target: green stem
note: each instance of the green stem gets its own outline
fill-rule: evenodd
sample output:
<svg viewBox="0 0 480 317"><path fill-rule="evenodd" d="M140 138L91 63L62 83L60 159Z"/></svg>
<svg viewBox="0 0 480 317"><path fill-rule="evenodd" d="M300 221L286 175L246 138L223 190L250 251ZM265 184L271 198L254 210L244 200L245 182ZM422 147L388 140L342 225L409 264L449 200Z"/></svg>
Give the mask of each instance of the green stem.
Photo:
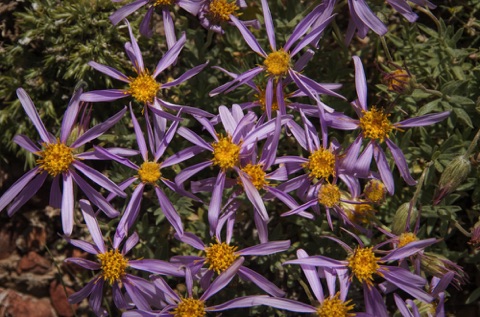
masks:
<svg viewBox="0 0 480 317"><path fill-rule="evenodd" d="M64 282L62 276L62 272L59 265L58 264L53 256L53 255L48 247L48 246L45 245L45 248L50 256L52 260L52 261L56 268L60 277L60 281L62 285L62 286L67 299L68 298L68 294L65 283ZM69 303L70 309L71 307L72 312L75 317L77 316L72 304Z"/></svg>
<svg viewBox="0 0 480 317"><path fill-rule="evenodd" d="M438 32L441 37L442 35L442 31L440 22L431 12L428 8L425 8L420 6L416 6L416 10L417 9L425 14L431 18L436 25L437 29Z"/></svg>
<svg viewBox="0 0 480 317"><path fill-rule="evenodd" d="M384 50L388 60L391 62L393 62L393 59L390 53L384 36L381 36L380 38L382 45L382 46Z"/></svg>
<svg viewBox="0 0 480 317"><path fill-rule="evenodd" d="M480 137L480 129L479 129L476 134L474 138L470 144L465 154L464 153L464 158L467 159L475 148L477 144L478 140Z"/></svg>
<svg viewBox="0 0 480 317"><path fill-rule="evenodd" d="M454 226L463 234L468 237L471 237L471 233L466 230L455 220L454 221Z"/></svg>

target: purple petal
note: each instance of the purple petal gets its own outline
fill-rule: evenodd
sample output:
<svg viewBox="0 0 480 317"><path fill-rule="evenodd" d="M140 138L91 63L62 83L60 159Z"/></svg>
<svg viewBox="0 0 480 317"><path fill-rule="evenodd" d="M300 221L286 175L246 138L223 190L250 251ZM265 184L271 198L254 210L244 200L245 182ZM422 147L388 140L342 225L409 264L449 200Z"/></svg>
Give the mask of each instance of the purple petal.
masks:
<svg viewBox="0 0 480 317"><path fill-rule="evenodd" d="M65 235L70 236L72 232L73 228L74 214L74 197L73 182L70 173L63 173L63 191L61 207L61 211L62 227Z"/></svg>
<svg viewBox="0 0 480 317"><path fill-rule="evenodd" d="M126 241L122 249L122 254L124 255L130 252L131 249L136 246L136 245L139 241L140 238L136 232L134 232Z"/></svg>
<svg viewBox="0 0 480 317"><path fill-rule="evenodd" d="M24 186L22 190L20 186L17 187L20 191L11 205L7 209L7 213L10 217L20 208L28 201L33 197L42 186L46 179L49 174L45 172L41 172L38 176L34 178L26 184ZM6 192L2 198L5 197L5 201L1 201L2 205L7 203L16 196L11 195L11 190L19 181L10 188L10 190ZM26 175L34 171L38 172L38 168L34 168L34 169L26 174Z"/></svg>
<svg viewBox="0 0 480 317"><path fill-rule="evenodd" d="M152 76L155 78L164 70L171 65L177 60L178 56L183 48L186 42L186 37L185 33L183 33L179 40L178 40L172 48L168 50L164 56L161 59L157 65L155 70Z"/></svg>
<svg viewBox="0 0 480 317"><path fill-rule="evenodd" d="M110 19L113 25L116 25L125 18L149 2L149 0L138 0L134 2L133 2L122 7L112 14L109 19Z"/></svg>
<svg viewBox="0 0 480 317"><path fill-rule="evenodd" d="M200 171L212 165L212 161L205 161L207 162L202 162L184 169L175 177L175 182L178 186L182 184L191 177Z"/></svg>
<svg viewBox="0 0 480 317"><path fill-rule="evenodd" d="M126 158L123 157L111 152L111 149L105 149L100 147L94 146L95 154L96 152L99 157L100 155L103 159L112 160L113 160L126 166L136 171L140 168L136 165Z"/></svg>
<svg viewBox="0 0 480 317"><path fill-rule="evenodd" d="M103 188L121 197L126 197L126 194L114 183L103 174L79 161L80 160L76 160L73 164L77 170L81 172L89 179L99 185Z"/></svg>
<svg viewBox="0 0 480 317"><path fill-rule="evenodd" d="M55 208L61 208L62 198L62 193L60 187L60 176L56 176L52 181L51 189L50 190L49 205Z"/></svg>
<svg viewBox="0 0 480 317"><path fill-rule="evenodd" d="M237 274L244 280L250 281L269 294L276 297L281 297L285 296L285 292L279 288L260 274L246 267L241 266Z"/></svg>
<svg viewBox="0 0 480 317"><path fill-rule="evenodd" d="M242 265L244 261L244 257L240 257L226 270L219 275L210 285L206 291L204 292L200 298L200 300L204 300L204 301L208 299L219 291L223 289L233 278L236 274L239 269Z"/></svg>
<svg viewBox="0 0 480 317"><path fill-rule="evenodd" d="M38 113L33 102L23 88L18 88L16 92L19 99L25 111L35 127L44 143L51 143L55 142L55 139L51 137L51 136L47 131Z"/></svg>
<svg viewBox="0 0 480 317"><path fill-rule="evenodd" d="M205 246L201 239L192 233L186 232L181 236L177 235L175 235L176 238L185 243L186 243L195 248L198 250L204 250L205 248Z"/></svg>
<svg viewBox="0 0 480 317"><path fill-rule="evenodd" d="M148 151L143 133L135 116L132 109L131 104L130 105L130 111L133 125L137 143L141 154L144 161L147 162L148 160Z"/></svg>
<svg viewBox="0 0 480 317"><path fill-rule="evenodd" d="M68 242L74 246L79 248L91 254L96 255L100 253L97 247L91 243L85 241L73 239L68 239Z"/></svg>
<svg viewBox="0 0 480 317"><path fill-rule="evenodd" d="M314 266L308 265L301 265L301 267L304 273L317 300L321 303L323 303L324 297L323 289L318 275L317 270ZM308 257L308 255L303 249L299 249L298 251L297 249L297 256L299 259Z"/></svg>
<svg viewBox="0 0 480 317"><path fill-rule="evenodd" d="M414 118L407 119L403 121L394 124L395 127L402 127L400 128L409 127L413 127L426 126L434 124L444 120L445 119L449 117L450 113L450 111L446 111L444 112L438 113L425 115Z"/></svg>
<svg viewBox="0 0 480 317"><path fill-rule="evenodd" d="M80 258L66 258L64 261L68 263L73 263L87 269L92 270L99 270L101 269L101 265L97 262L94 262L86 259Z"/></svg>
<svg viewBox="0 0 480 317"><path fill-rule="evenodd" d="M268 222L269 218L265 205L256 187L252 183L249 177L244 171L238 170L239 175L244 189L245 193L257 212L259 213L263 221Z"/></svg>
<svg viewBox="0 0 480 317"><path fill-rule="evenodd" d="M174 45L176 43L176 39L174 23L170 12L168 8L164 7L163 9L162 7L162 14L164 25L164 30L168 49L171 49Z"/></svg>
<svg viewBox="0 0 480 317"><path fill-rule="evenodd" d="M132 226L136 220L138 216L143 195L145 184L140 182L135 188L131 196L128 204L123 215L118 223L114 238L114 247L117 247L120 243L127 235L129 230Z"/></svg>
<svg viewBox="0 0 480 317"><path fill-rule="evenodd" d="M145 298L141 293L136 287L134 281L132 281L128 278L132 275L127 274L123 279L123 283L122 283L125 288L127 293L135 305L137 307L142 310L149 310L150 306Z"/></svg>
<svg viewBox="0 0 480 317"><path fill-rule="evenodd" d="M420 300L424 301L428 303L432 301L433 297L421 289L426 283L425 279L419 276L414 274L407 270L399 267L388 266L387 268L381 271L385 279L386 280L416 298Z"/></svg>
<svg viewBox="0 0 480 317"><path fill-rule="evenodd" d="M336 268L342 269L346 267L346 265L345 261L341 261L322 256L310 256L310 257L298 259L296 260L290 260L283 263L282 265L291 264L309 265L323 268L338 269Z"/></svg>
<svg viewBox="0 0 480 317"><path fill-rule="evenodd" d="M394 185L393 176L390 169L389 165L384 152L383 151L379 146L375 144L374 147L374 157L382 180L385 185L385 186L390 194L393 195L394 191Z"/></svg>
<svg viewBox="0 0 480 317"><path fill-rule="evenodd" d="M45 179L49 173L39 173L40 170L38 166L24 174L20 179L18 179L0 198L0 212L24 189L34 178L38 177L42 177Z"/></svg>
<svg viewBox="0 0 480 317"><path fill-rule="evenodd" d="M354 63L355 67L355 85L359 102L361 107L363 110L367 111L367 84L363 66L360 57L356 56L353 56Z"/></svg>
<svg viewBox="0 0 480 317"><path fill-rule="evenodd" d="M93 279L79 291L73 294L68 297L68 302L71 304L76 304L78 303L90 295L97 281L96 279Z"/></svg>
<svg viewBox="0 0 480 317"><path fill-rule="evenodd" d="M364 0L355 0L353 1L349 0L349 6L351 3L351 7L355 13L361 21L376 33L382 37L388 30L378 17L372 12Z"/></svg>
<svg viewBox="0 0 480 317"><path fill-rule="evenodd" d="M421 240L411 242L402 247L396 249L384 257L382 257L381 261L392 261L404 259L421 251L428 246L429 246L439 241L434 238L427 239Z"/></svg>
<svg viewBox="0 0 480 317"><path fill-rule="evenodd" d="M326 19L313 30L308 34L301 40L299 42L289 55L294 56L306 46L317 40L320 36L321 34L335 16L336 15L332 15Z"/></svg>
<svg viewBox="0 0 480 317"><path fill-rule="evenodd" d="M60 141L65 144L67 140L71 133L74 124L78 114L79 110L80 103L79 98L82 93L82 89L78 89L74 94L71 99L64 115L61 126Z"/></svg>
<svg viewBox="0 0 480 317"><path fill-rule="evenodd" d="M157 195L160 206L164 214L169 222L174 228L177 233L181 235L183 234L183 224L181 219L174 207L161 188L157 187L155 187L155 191Z"/></svg>
<svg viewBox="0 0 480 317"><path fill-rule="evenodd" d="M79 202L79 203L82 210L84 219L87 226L94 242L100 252L103 253L108 252L104 242L102 233L101 233L97 219L89 201L82 199Z"/></svg>
<svg viewBox="0 0 480 317"><path fill-rule="evenodd" d="M209 151L213 151L213 147L197 134L189 129L184 127L180 127L177 132L177 134L181 136L195 145L203 148Z"/></svg>
<svg viewBox="0 0 480 317"><path fill-rule="evenodd" d="M160 260L152 259L144 259L140 260L129 260L129 266L136 269L149 272L156 274L160 274L165 275L181 277L185 275L183 270L178 266L168 262Z"/></svg>
<svg viewBox="0 0 480 317"><path fill-rule="evenodd" d="M251 296L241 297L225 302L225 303L213 306L207 308L208 311L221 311L236 308L252 307L253 306L264 305L279 309L303 313L316 313L316 308L310 305L299 302L293 300L274 297L259 295L256 296Z"/></svg>
<svg viewBox="0 0 480 317"><path fill-rule="evenodd" d="M130 83L130 79L125 75L119 71L111 67L91 61L87 64L96 70L101 72L113 78L126 83Z"/></svg>
<svg viewBox="0 0 480 317"><path fill-rule="evenodd" d="M15 135L13 139L13 143L14 142L23 148L32 153L40 152L41 150L31 139L24 135Z"/></svg>
<svg viewBox="0 0 480 317"><path fill-rule="evenodd" d="M243 37L252 50L256 52L258 54L264 57L268 56L267 55L258 42L254 36L242 22L235 17L233 16L232 15L231 20L237 27L241 33Z"/></svg>
<svg viewBox="0 0 480 317"><path fill-rule="evenodd" d="M211 200L208 211L208 219L210 226L210 230L212 233L216 231L219 216L221 209L222 200L223 192L225 184L226 174L223 170L218 174L214 190L212 194Z"/></svg>
<svg viewBox="0 0 480 317"><path fill-rule="evenodd" d="M113 218L118 216L119 212L112 207L104 198L76 173L72 172L72 176L74 180L87 197L91 202L102 210L108 217Z"/></svg>
<svg viewBox="0 0 480 317"><path fill-rule="evenodd" d="M276 51L275 31L274 27L270 10L268 4L266 0L261 0L263 14L264 16L264 21L268 39L272 51Z"/></svg>
<svg viewBox="0 0 480 317"><path fill-rule="evenodd" d="M162 88L166 89L172 87L179 85L185 81L196 75L201 71L208 65L208 60L206 63L196 66L186 72L176 79L175 79L164 84L162 84Z"/></svg>
<svg viewBox="0 0 480 317"><path fill-rule="evenodd" d="M123 117L126 111L126 106L123 109L102 123L98 124L81 135L77 140L72 143L71 148L77 148L92 140L96 138L105 132L109 129Z"/></svg>
<svg viewBox="0 0 480 317"><path fill-rule="evenodd" d="M250 247L241 250L236 253L243 256L246 255L268 255L279 252L286 251L290 246L290 240L285 240L281 241L274 241L260 244Z"/></svg>
<svg viewBox="0 0 480 317"><path fill-rule="evenodd" d="M405 181L407 184L412 186L417 184L416 180L413 179L409 171L408 165L401 149L394 143L388 138L386 138L386 142L388 147L392 153L392 155L402 177Z"/></svg>
<svg viewBox="0 0 480 317"><path fill-rule="evenodd" d="M409 4L405 1L402 1L394 0L392 1L387 1L393 8L403 16L410 22L414 22L418 19L418 15L412 11L412 9Z"/></svg>
<svg viewBox="0 0 480 317"><path fill-rule="evenodd" d="M105 102L114 101L129 96L130 94L124 90L118 89L108 89L104 90L97 90L84 93L81 95L80 100L86 102Z"/></svg>

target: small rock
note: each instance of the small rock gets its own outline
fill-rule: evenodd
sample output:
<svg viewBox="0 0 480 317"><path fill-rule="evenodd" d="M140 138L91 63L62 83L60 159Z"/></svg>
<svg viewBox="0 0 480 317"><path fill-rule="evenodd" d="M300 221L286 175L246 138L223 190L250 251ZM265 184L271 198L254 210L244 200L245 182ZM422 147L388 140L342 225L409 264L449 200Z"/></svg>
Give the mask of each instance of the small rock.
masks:
<svg viewBox="0 0 480 317"><path fill-rule="evenodd" d="M49 300L45 298L43 299L38 299L34 297L26 295L10 290L0 289L0 293L7 295L3 299L2 304L0 307L0 315L3 316L28 317L34 316L37 317L55 317L56 315L52 306L51 305Z"/></svg>
<svg viewBox="0 0 480 317"><path fill-rule="evenodd" d="M37 253L31 250L27 255L23 256L18 263L17 268L17 273L20 274L23 272L30 272L36 274L44 274L50 270L51 264L48 260L41 256Z"/></svg>
<svg viewBox="0 0 480 317"><path fill-rule="evenodd" d="M74 290L68 287L63 288L62 284L54 280L50 285L50 296L51 302L55 310L59 316L68 317L74 316L74 311L71 310L76 310L78 305L70 305L67 300L67 296L73 295ZM64 293L66 289L67 294Z"/></svg>

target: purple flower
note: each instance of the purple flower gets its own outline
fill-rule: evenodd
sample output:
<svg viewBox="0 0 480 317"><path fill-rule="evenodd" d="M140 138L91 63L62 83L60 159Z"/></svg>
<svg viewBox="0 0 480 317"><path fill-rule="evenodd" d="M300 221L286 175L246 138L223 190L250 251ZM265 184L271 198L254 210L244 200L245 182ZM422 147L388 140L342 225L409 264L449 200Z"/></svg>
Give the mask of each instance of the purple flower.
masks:
<svg viewBox="0 0 480 317"><path fill-rule="evenodd" d="M222 26L227 23L232 24L231 19L232 16L236 17L242 14L238 12L241 9L245 9L247 6L244 0L203 0L198 13L198 17L201 25L207 29L217 33L224 34ZM257 29L261 27L260 26L257 20L241 21L245 26L252 26Z"/></svg>
<svg viewBox="0 0 480 317"><path fill-rule="evenodd" d="M31 99L23 89L19 87L17 94L25 111L40 135L40 147L26 136L18 135L14 137L14 142L38 157L36 166L22 177L9 188L0 199L0 212L10 204L7 210L9 217L13 214L29 200L38 191L45 181L48 175L54 177L50 193L50 205L57 208L61 207L62 225L65 234L70 235L73 228L73 218L75 200L74 195L74 181L84 194L109 217L115 217L120 214L106 201L104 197L89 185L77 172L78 171L103 188L122 197L127 195L115 184L101 173L84 164L83 160L92 158L91 152L80 152L83 146L101 135L122 118L126 110L122 110L109 119L87 131L74 140L70 139L79 111L80 103L79 98L81 91L77 91L73 96L64 115L60 131L60 136L56 137L47 131ZM62 179L62 191L59 187Z"/></svg>
<svg viewBox="0 0 480 317"><path fill-rule="evenodd" d="M382 181L390 194L394 194L394 186L393 177L385 154L380 144L385 142L393 157L395 163L399 170L400 174L407 184L412 185L416 184L409 171L405 157L402 151L390 138L390 133L395 130L403 131L404 128L425 126L440 122L449 116L449 111L433 114L429 114L405 120L395 123L391 123L389 119L389 114L385 113L382 109L372 106L368 110L367 103L367 83L363 67L360 58L354 55L356 88L358 99L351 103L360 120L345 120L341 122L337 122L337 128L347 130L351 130L353 124L362 131L350 147L345 158L347 166L353 166L359 159L360 148L363 140L368 140L368 144L365 147L360 157L363 166L369 167L372 157L375 159L380 175ZM367 175L359 176L360 177L369 177Z"/></svg>
<svg viewBox="0 0 480 317"><path fill-rule="evenodd" d="M300 90L302 90L306 95L319 102L317 94L327 94L343 98L336 93L301 74L300 70L304 68L309 59L313 56L313 51L310 50L295 63L293 62L293 58L306 46L310 44L319 37L334 16L324 17L320 25L302 39L300 39L308 30L320 13L320 6L315 9L300 22L294 30L283 47L278 49L275 38L275 32L270 11L266 0L262 0L262 5L266 29L271 51L268 55L260 45L254 36L243 23L233 16L230 18L240 31L244 39L253 51L259 55L264 59L263 64L247 71L239 75L231 81L217 88L210 92L211 96L224 92L228 92L241 85L246 84L258 75L262 73L268 76L265 93L267 117L271 118L272 107L274 92L276 92L277 103L281 114L285 114L285 99L283 93L283 89L284 81L289 82L293 80ZM298 44L294 45L298 40Z"/></svg>
<svg viewBox="0 0 480 317"><path fill-rule="evenodd" d="M192 198L196 199L196 197L186 192L180 188L173 182L162 176L162 168L168 167L179 162L178 157L175 155L161 162L160 160L175 135L180 121L175 120L167 131L158 140L158 132L155 136L147 115L147 127L149 139L149 150L139 124L130 105L131 118L134 128L137 144L144 163L139 165L118 155L111 153L107 150L97 147L96 150L100 155L116 161L134 170L138 174L125 180L120 184L120 188L125 189L138 180L140 183L136 185L124 215L118 226L117 233L120 237L124 237L135 221L139 213L144 191L147 185L153 186L158 199L159 204L167 219L179 235L183 235L183 225L180 217L169 199L160 185L161 182L167 187L174 191ZM107 198L109 199L113 198L113 193ZM184 160L189 156L183 156Z"/></svg>
<svg viewBox="0 0 480 317"><path fill-rule="evenodd" d="M261 197L257 190L248 176L240 167L241 158L248 156L258 140L266 139L276 128L277 121L273 120L260 125L256 125L256 116L251 112L244 115L242 111L238 105L233 105L231 112L224 106L219 107L219 118L227 135L217 133L212 123L207 119L200 117L195 117L209 133L215 141L210 144L196 133L184 127L178 128L178 134L196 145L187 149L177 155L179 159L183 160L186 155L192 156L188 153L197 153L201 151L209 151L213 154L211 159L186 168L179 173L175 178L175 182L180 185L197 173L206 168L212 166L217 166L221 169L216 179L209 208L208 215L211 233L216 232L222 201L223 192L225 185L227 171L233 170L237 173L242 182L246 194L264 221L268 221L268 215ZM280 122L291 119L283 117Z"/></svg>
<svg viewBox="0 0 480 317"><path fill-rule="evenodd" d="M175 117L162 109L165 108L176 111L181 109L185 112L201 116L213 116L207 112L193 107L173 104L157 97L158 92L162 89L167 89L178 85L192 77L201 71L207 64L207 63L194 67L186 72L178 78L165 83L160 83L156 81L156 77L164 70L175 62L178 56L186 42L185 34L179 39L171 49L169 49L159 62L152 74L144 66L143 59L138 44L134 37L129 23L126 21L129 31L131 42L127 42L125 45L126 52L131 61L136 73L136 77L130 77L123 74L114 68L91 61L89 65L99 71L129 85L128 89L112 89L92 91L82 94L80 98L82 101L95 102L105 102L112 101L131 96L137 101L157 110L155 114L170 120L179 120Z"/></svg>
<svg viewBox="0 0 480 317"><path fill-rule="evenodd" d="M81 240L69 239L71 244L91 254L95 255L98 261L96 262L81 258L68 258L64 260L70 263L74 263L89 270L101 272L79 291L71 295L68 300L72 304L77 303L89 296L89 303L92 309L97 316L106 316L106 311L101 306L104 285L108 283L112 288L114 303L120 309L132 308L132 304L128 301L129 297L135 306L141 309L150 309L150 300L155 292L150 282L146 281L131 274L127 273L127 269L131 268L157 274L177 276L184 276L184 271L179 269L176 265L164 261L149 259L131 260L127 259L126 255L139 242L139 236L135 233L126 240L121 250L119 249L122 242L123 238L116 238L120 235L115 235L111 249L106 246L95 215L89 202L85 200L80 200L80 204L86 224L95 244ZM121 291L123 285L128 295L128 299Z"/></svg>
<svg viewBox="0 0 480 317"><path fill-rule="evenodd" d="M110 17L111 22L116 25L128 16L142 7L147 5L148 9L140 25L140 33L145 36L150 37L152 34L151 22L152 16L156 8L160 8L162 12L164 27L168 48L171 49L174 45L176 41L175 28L173 19L171 13L173 5L177 5L191 14L195 16L198 14L202 1L188 0L136 0L122 7L112 14ZM115 2L119 2L123 0L111 0Z"/></svg>
<svg viewBox="0 0 480 317"><path fill-rule="evenodd" d="M373 247L366 247L359 237L345 230L358 241L359 246L353 249L341 240L333 237L326 237L340 244L341 247L347 251L348 255L347 260L336 260L323 256L311 256L295 260L286 261L284 264L296 264L316 266L327 270L331 269L340 270L348 270L351 278L355 277L363 286L365 297L370 299L377 297L376 293L372 293L374 282L374 276L379 276L384 278L388 283L392 285L389 289L397 287L416 298L426 302L431 302L434 298L422 290L423 286L427 283L425 279L403 268L384 264L387 262L401 260L434 243L436 239L430 239L412 242L400 248L395 249L382 257L377 257L374 251L384 244Z"/></svg>
<svg viewBox="0 0 480 317"><path fill-rule="evenodd" d="M190 266L193 274L200 273L201 284L204 289L208 287L211 279L215 273L220 274L232 266L236 260L245 256L263 256L285 251L290 247L290 240L268 242L249 247L239 250L237 246L231 244L231 235L227 235L227 240L223 243L217 235L214 242L210 243L208 246L202 242L200 238L190 233L186 233L182 236L176 236L176 238L188 244L197 249L205 252L205 256L177 256L172 258L172 261L181 261L181 263ZM273 296L280 297L286 294L271 282L261 275L245 266L241 265L237 273L240 278L251 282L255 284L263 290ZM205 272L201 271L202 267L207 264L209 269Z"/></svg>

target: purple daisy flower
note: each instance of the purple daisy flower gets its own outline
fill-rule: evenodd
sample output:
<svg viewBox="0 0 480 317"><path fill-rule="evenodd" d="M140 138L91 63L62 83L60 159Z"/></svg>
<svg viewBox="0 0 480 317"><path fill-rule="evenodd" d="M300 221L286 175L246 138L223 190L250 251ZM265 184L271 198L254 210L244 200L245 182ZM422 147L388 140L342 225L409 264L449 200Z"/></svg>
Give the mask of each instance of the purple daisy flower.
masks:
<svg viewBox="0 0 480 317"><path fill-rule="evenodd" d="M247 83L261 73L266 73L268 77L265 92L267 118L271 117L273 98L275 91L279 109L281 114L285 114L285 105L283 91L284 80L289 82L293 80L300 90L301 90L310 97L318 101L317 94L326 94L343 98L343 97L314 81L301 74L299 70L303 69L306 63L313 55L313 51L308 50L306 56L298 59L297 63L293 63L293 59L303 48L312 43L319 37L334 16L325 17L318 27L313 30L302 39L300 39L309 29L312 24L319 16L323 7L321 6L317 7L298 24L285 44L283 48L277 49L274 26L267 0L262 0L262 5L267 35L272 53L267 54L254 36L243 23L233 16L230 18L240 31L244 39L251 49L265 60L262 64L239 75L231 81L211 91L209 95L213 96L223 92L228 92L239 86ZM294 45L298 40L298 44Z"/></svg>
<svg viewBox="0 0 480 317"><path fill-rule="evenodd" d="M202 170L213 165L220 167L220 171L216 179L208 212L208 216L211 233L215 233L220 213L227 172L232 170L236 172L241 180L246 194L264 221L268 221L268 215L261 197L250 179L246 173L240 169L241 158L248 156L258 140L261 140L266 138L275 131L277 121L273 120L260 125L256 125L256 116L250 111L245 116L238 105L234 105L231 111L223 105L219 107L219 118L226 132L226 136L217 133L212 123L207 119L200 117L195 117L209 133L215 141L210 144L196 133L184 127L178 128L178 134L196 145L186 149L182 154L177 156L183 160L184 156L192 152L195 153L206 150L212 152L212 159L192 166L184 169L176 176L175 181L180 186L187 180ZM283 117L280 122L291 119Z"/></svg>
<svg viewBox="0 0 480 317"><path fill-rule="evenodd" d="M162 12L164 27L168 48L171 49L176 42L175 27L171 12L174 5L177 5L191 14L195 16L198 14L202 1L200 0L136 0L122 7L112 14L110 17L111 22L115 25L137 10L144 6L148 7L147 11L140 25L140 33L145 36L150 37L152 34L151 21L155 9L160 8ZM114 2L120 2L124 0L111 0Z"/></svg>
<svg viewBox="0 0 480 317"><path fill-rule="evenodd" d="M190 266L193 274L199 273L201 282L202 288L206 289L210 283L211 279L215 273L220 274L233 265L236 260L245 256L263 256L285 251L290 247L290 240L268 242L249 247L239 250L237 246L231 244L231 234L227 234L227 238L225 242L221 241L220 237L216 236L215 241L208 245L204 244L200 238L191 233L186 233L182 236L176 236L176 238L183 242L188 244L197 249L205 252L205 256L174 256L171 261L180 261L182 264ZM261 275L241 264L237 272L241 279L249 281L253 283L272 296L281 297L286 294L271 282ZM206 263L209 266L207 271L201 269Z"/></svg>
<svg viewBox="0 0 480 317"><path fill-rule="evenodd" d="M197 66L189 70L176 79L165 83L160 83L156 81L156 77L165 69L175 63L186 42L186 37L184 33L171 49L169 49L159 62L152 74L144 66L143 60L140 49L134 37L129 23L126 21L130 36L131 42L125 43L125 50L134 68L137 75L136 77L130 77L123 74L114 68L91 61L89 65L95 69L105 74L130 85L127 89L111 89L92 91L83 93L80 98L82 101L93 102L105 102L117 100L129 96L151 109L157 109L154 113L166 119L173 120L178 120L178 118L163 110L163 108L175 111L183 110L184 112L200 116L212 117L212 115L205 111L192 107L174 104L166 101L156 96L161 89L167 89L178 85L199 73L208 63Z"/></svg>
<svg viewBox="0 0 480 317"><path fill-rule="evenodd" d="M159 140L156 136L147 117L147 127L149 139L149 148L148 150L147 144L139 124L130 105L130 110L138 147L143 160L143 164L139 165L131 161L102 148L96 147L98 154L109 159L116 161L136 171L136 175L127 179L120 184L120 188L125 189L138 180L140 183L136 185L124 215L118 226L117 233L120 237L124 237L135 221L139 213L144 191L147 185L153 186L158 199L159 204L167 219L179 235L183 235L183 225L180 217L172 203L168 198L163 189L159 186L160 181L167 187L176 192L197 200L199 199L182 189L173 182L162 176L162 168L168 167L178 163L195 155L195 151L182 151L166 159L162 163L160 160L175 135L179 124L179 120L175 120ZM115 194L111 194L107 199L112 199ZM150 153L151 159L149 157L149 149Z"/></svg>
<svg viewBox="0 0 480 317"><path fill-rule="evenodd" d="M351 280L354 276L362 284L366 298L373 299L377 297L377 293L372 293L372 289L377 289L374 287L374 276L378 275L383 278L393 286L389 290L394 286L401 289L407 293L420 300L427 302L431 302L434 298L422 290L427 281L424 278L414 274L408 270L397 266L385 265L386 262L402 260L407 257L418 252L431 244L435 243L436 239L430 239L412 242L402 247L392 251L380 258L375 255L375 251L384 244L378 245L374 247L366 247L360 238L352 233L344 230L357 240L359 245L355 250L339 239L332 237L326 237L337 242L348 254L347 260L336 260L323 256L311 256L295 260L286 261L284 264L296 264L316 266L328 270L332 269L339 270L349 270Z"/></svg>
<svg viewBox="0 0 480 317"><path fill-rule="evenodd" d="M74 184L75 182L83 193L110 218L117 217L119 214L100 193L90 186L76 171L80 171L86 177L105 189L122 197L127 196L119 187L101 173L84 164L83 160L92 158L92 152L80 152L84 145L101 135L122 118L127 108L125 108L103 123L97 125L84 133L74 140L69 139L78 116L80 104L79 98L82 90L77 91L73 96L64 115L60 129L60 137L56 137L47 131L31 99L23 89L19 88L16 93L25 111L40 135L41 140L40 147L24 135L18 135L14 137L14 141L23 148L37 156L37 166L28 172L12 185L0 198L0 212L10 204L7 211L10 217L31 198L35 195L45 181L48 175L54 177L50 193L50 205L57 208L61 208L62 226L65 234L70 235L73 229L75 200L74 195ZM59 188L62 179L62 189Z"/></svg>
<svg viewBox="0 0 480 317"><path fill-rule="evenodd" d="M111 285L113 294L114 303L120 309L132 308L131 300L135 306L141 309L150 309L149 299L154 295L155 291L150 282L144 280L131 274L127 273L127 269L131 268L157 274L176 276L184 276L184 271L179 269L176 265L164 261L152 259L128 260L126 255L139 242L139 236L135 233L126 239L121 251L119 248L124 238L116 238L120 236L116 234L114 238L112 248L106 246L96 218L93 210L89 202L85 200L80 200L80 204L87 227L95 244L81 240L69 239L71 244L91 254L95 255L98 261L96 262L81 258L69 258L65 259L66 262L73 263L89 270L96 271L102 271L88 283L79 291L71 295L68 300L72 304L77 303L88 297L90 306L97 316L106 316L106 311L101 306L104 285L107 283ZM121 291L123 285L128 295L128 299Z"/></svg>
<svg viewBox="0 0 480 317"><path fill-rule="evenodd" d="M245 0L203 0L198 13L198 16L200 23L203 27L216 33L224 34L223 26L228 23L232 25L231 16L237 17L242 14L238 11L247 7ZM249 20L247 21L240 21L246 26L252 26L257 29L261 28L257 20Z"/></svg>
<svg viewBox="0 0 480 317"><path fill-rule="evenodd" d="M362 166L369 166L371 161L372 157L375 159L380 175L382 181L390 194L394 194L394 187L393 176L388 163L385 153L381 147L380 144L385 142L392 155L401 176L407 184L412 185L416 184L409 171L406 159L402 151L389 137L390 133L395 130L403 131L404 128L426 126L434 124L446 119L449 115L450 111L433 114L429 114L404 120L396 123L391 123L389 119L389 114L385 113L382 109L372 106L368 110L367 103L367 83L363 67L360 58L354 55L356 88L358 99L351 103L360 120L349 119L345 119L337 123L337 128L347 130L351 130L355 127L361 129L361 133L352 144L349 149L345 158L346 166L354 166L359 158L360 149L362 145L363 140L369 140L361 155ZM359 177L368 177L368 175L359 175Z"/></svg>

